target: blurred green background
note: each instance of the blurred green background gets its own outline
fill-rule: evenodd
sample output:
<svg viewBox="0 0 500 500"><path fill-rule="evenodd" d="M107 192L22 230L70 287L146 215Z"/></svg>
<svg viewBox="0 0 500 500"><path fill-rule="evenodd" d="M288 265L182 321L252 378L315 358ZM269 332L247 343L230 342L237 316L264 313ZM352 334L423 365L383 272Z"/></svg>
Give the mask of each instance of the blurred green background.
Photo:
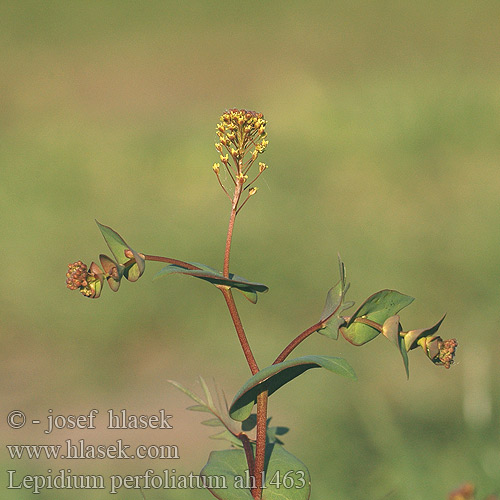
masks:
<svg viewBox="0 0 500 500"><path fill-rule="evenodd" d="M216 381L231 398L249 374L220 293L206 283L177 275L152 283L151 278L161 266L150 263L138 284L123 283L118 295L106 288L99 301L88 300L64 287L66 264L79 259L89 263L108 250L93 219L113 227L137 250L221 267L229 206L212 173L216 123L225 108L240 107L264 112L270 144L262 159L271 167L261 179L259 192L240 214L235 231L231 270L271 287L255 306L237 296L240 312L260 366L268 365L289 340L319 319L327 290L337 281L337 252L347 265L351 299L359 302L378 289L393 288L418 298L401 316L405 328L429 327L447 311L441 334L459 339L459 354L451 370L434 367L419 351L412 352L409 382L397 352L383 337L359 349L318 336L304 343L297 354L341 355L351 363L360 378L354 383L314 369L271 398L273 424L290 426L286 447L310 467L314 499L437 500L467 480L477 484L479 500L500 489L499 383L500 139L500 3L496 1L439 0L370 2L284 1L225 2L3 0L0 4L0 196L2 228L1 329L1 499L33 498L30 490L7 490L7 468L24 475L69 468L78 474L142 474L148 468L198 472L212 449L224 449L224 443L208 439L211 429L199 425L202 415L184 410L191 402L165 382L172 378L198 392L197 375ZM10 460L4 444L59 444L70 438L95 443L177 444L181 458L173 461L69 461ZM38 425L9 430L4 417L15 408L44 422L50 408L54 414L87 414L93 407L100 410L96 431L59 430L47 436ZM105 412L109 408L150 415L162 408L173 415L173 431L107 431ZM146 499L212 499L206 491L145 491ZM109 498L107 491L47 490L39 498ZM142 499L139 490L121 490L116 498Z"/></svg>

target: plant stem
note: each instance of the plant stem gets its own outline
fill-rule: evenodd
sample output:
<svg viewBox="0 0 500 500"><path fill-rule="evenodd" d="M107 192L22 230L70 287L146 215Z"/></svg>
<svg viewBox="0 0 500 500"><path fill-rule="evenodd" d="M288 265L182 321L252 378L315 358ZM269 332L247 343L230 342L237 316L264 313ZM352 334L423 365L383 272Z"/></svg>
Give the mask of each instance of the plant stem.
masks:
<svg viewBox="0 0 500 500"><path fill-rule="evenodd" d="M382 332L383 326L378 323L367 318L361 317L356 317L353 322L356 322L364 324L369 326L375 329L380 332Z"/></svg>
<svg viewBox="0 0 500 500"><path fill-rule="evenodd" d="M201 268L183 261L182 261L175 259L165 257L149 255L144 255L145 260L161 262L177 265L178 265L187 269L192 270L201 270Z"/></svg>
<svg viewBox="0 0 500 500"><path fill-rule="evenodd" d="M259 369L245 334L239 314L230 288L223 286L219 287L223 294L236 331L244 354L253 376L260 370Z"/></svg>
<svg viewBox="0 0 500 500"><path fill-rule="evenodd" d="M320 329L323 323L324 322L320 321L307 329L300 334L287 345L273 363L276 364L284 361L296 347L308 337L314 333L319 329Z"/></svg>
<svg viewBox="0 0 500 500"><path fill-rule="evenodd" d="M260 500L262 493L262 479L265 462L267 422L267 413L268 391L263 391L257 398L257 431L255 461L247 449L245 449L250 476L255 478L255 488L251 489L252 497L256 500ZM252 352L242 325L230 287L220 287L223 294L236 330L241 345L248 364L253 375L257 373L259 369ZM224 259L223 276L229 278L229 265L232 239L235 221L238 210L238 203L240 199L243 184L237 176L226 240Z"/></svg>
<svg viewBox="0 0 500 500"><path fill-rule="evenodd" d="M228 229L226 240L224 259L223 275L227 278L229 277L229 263L231 247L234 225L237 213L237 207L241 194L242 189L242 185L237 178L237 180L234 193L232 202L232 206Z"/></svg>
<svg viewBox="0 0 500 500"><path fill-rule="evenodd" d="M253 453L252 446L249 439L247 435L242 433L238 436L241 441L244 449L247 462L249 470L250 477L254 477L255 463Z"/></svg>
<svg viewBox="0 0 500 500"><path fill-rule="evenodd" d="M274 361L273 364L276 364L284 361L296 347L308 337L320 329L325 323L329 318L326 319L315 324L310 327L304 331L291 341ZM367 318L359 317L354 319L354 322L362 323L372 327L380 332L382 331L382 325L379 324ZM350 318L344 318L346 323Z"/></svg>
<svg viewBox="0 0 500 500"><path fill-rule="evenodd" d="M267 432L267 416L268 396L268 392L267 390L260 393L257 397L257 427L256 446L254 475L255 479L255 488L252 492L253 497L257 500L261 500L262 490L262 479L265 463L266 444Z"/></svg>
<svg viewBox="0 0 500 500"><path fill-rule="evenodd" d="M323 320L318 322L307 329L300 334L290 342L275 360L272 364L276 364L284 361L296 347L308 337L323 327L328 320L334 315L336 311ZM354 322L362 323L372 327L380 332L382 331L382 325L379 324L367 318L359 317L354 319ZM349 317L343 317L345 325L350 319Z"/></svg>

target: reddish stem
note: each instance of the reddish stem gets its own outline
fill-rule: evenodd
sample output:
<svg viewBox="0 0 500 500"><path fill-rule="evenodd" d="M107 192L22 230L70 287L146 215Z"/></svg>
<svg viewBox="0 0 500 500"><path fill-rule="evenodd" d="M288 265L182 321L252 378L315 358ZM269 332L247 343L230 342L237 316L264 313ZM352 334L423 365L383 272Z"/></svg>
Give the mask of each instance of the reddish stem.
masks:
<svg viewBox="0 0 500 500"><path fill-rule="evenodd" d="M296 347L308 337L323 327L327 322L337 311L335 311L323 320L320 321L310 327L304 331L291 341L274 361L273 364L276 364L284 361ZM354 319L354 322L362 323L372 327L380 332L382 331L382 325L379 324L367 318L358 317ZM348 317L343 317L345 324L351 319Z"/></svg>
<svg viewBox="0 0 500 500"><path fill-rule="evenodd" d="M239 181L237 178L232 204L231 212L226 240L224 259L223 275L227 278L229 275L229 263L231 247L233 231L236 217L237 213L237 206L241 195L242 185Z"/></svg>
<svg viewBox="0 0 500 500"><path fill-rule="evenodd" d="M247 462L249 469L249 473L250 477L254 477L255 465L252 446L248 437L245 433L240 433L237 437L241 440L244 449Z"/></svg>
<svg viewBox="0 0 500 500"><path fill-rule="evenodd" d="M219 288L223 294L236 331L244 354L253 376L260 370L259 369L245 334L239 314L230 288L221 285Z"/></svg>
<svg viewBox="0 0 500 500"><path fill-rule="evenodd" d="M367 318L361 317L356 317L353 322L357 322L360 323L365 324L375 329L380 332L382 332L383 326L378 323Z"/></svg>
<svg viewBox="0 0 500 500"><path fill-rule="evenodd" d="M285 360L296 347L308 337L317 331L322 325L324 321L320 321L307 329L290 342L280 354L273 363L274 364L280 363Z"/></svg>
<svg viewBox="0 0 500 500"><path fill-rule="evenodd" d="M250 452L253 450L245 450L250 476L255 478L255 488L251 488L252 497L257 500L261 499L262 491L262 473L264 469L266 445L267 407L268 394L266 390L257 397L257 434L255 462ZM231 316L241 345L248 364L253 375L257 373L259 369L252 352L242 325L230 288L220 286L220 288L223 294ZM224 258L223 276L229 278L229 264L233 231L243 184L242 179L237 177L236 182L227 234ZM241 174L241 164L239 170Z"/></svg>
<svg viewBox="0 0 500 500"><path fill-rule="evenodd" d="M175 259L165 257L149 255L144 255L144 260L154 261L172 264L180 266L190 270L202 270L202 269L196 266L186 262Z"/></svg>
<svg viewBox="0 0 500 500"><path fill-rule="evenodd" d="M260 393L257 397L257 431L256 442L255 465L255 490L251 492L255 499L259 500L261 498L263 483L262 485L263 474L265 463L266 442L267 432L267 416L268 396L268 392L267 390Z"/></svg>

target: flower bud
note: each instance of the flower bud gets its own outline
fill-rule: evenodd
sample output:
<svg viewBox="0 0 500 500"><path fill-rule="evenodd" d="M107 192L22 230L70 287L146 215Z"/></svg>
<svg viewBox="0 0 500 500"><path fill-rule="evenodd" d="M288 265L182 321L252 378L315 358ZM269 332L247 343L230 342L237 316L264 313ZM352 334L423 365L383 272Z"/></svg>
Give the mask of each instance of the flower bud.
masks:
<svg viewBox="0 0 500 500"><path fill-rule="evenodd" d="M85 264L80 261L68 265L68 271L66 274L66 285L70 290L74 290L78 289L84 296L91 298L98 298L101 292L103 280L104 279L102 270L93 261L89 271Z"/></svg>

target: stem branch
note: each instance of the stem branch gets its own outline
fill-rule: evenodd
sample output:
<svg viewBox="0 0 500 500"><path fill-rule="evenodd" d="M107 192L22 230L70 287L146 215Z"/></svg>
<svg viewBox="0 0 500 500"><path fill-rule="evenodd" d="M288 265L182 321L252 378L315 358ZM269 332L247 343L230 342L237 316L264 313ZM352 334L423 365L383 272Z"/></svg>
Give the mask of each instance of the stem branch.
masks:
<svg viewBox="0 0 500 500"><path fill-rule="evenodd" d="M255 463L252 446L248 437L245 433L241 433L237 436L242 442L249 470L250 477L253 477L255 472Z"/></svg>
<svg viewBox="0 0 500 500"><path fill-rule="evenodd" d="M320 329L323 323L324 322L320 321L307 329L300 334L289 343L272 364L276 364L284 361L296 347L308 337L314 333L319 329Z"/></svg>
<svg viewBox="0 0 500 500"><path fill-rule="evenodd" d="M183 261L182 261L175 259L166 257L149 255L144 255L144 260L154 261L172 264L180 266L190 270L201 270L201 268Z"/></svg>

